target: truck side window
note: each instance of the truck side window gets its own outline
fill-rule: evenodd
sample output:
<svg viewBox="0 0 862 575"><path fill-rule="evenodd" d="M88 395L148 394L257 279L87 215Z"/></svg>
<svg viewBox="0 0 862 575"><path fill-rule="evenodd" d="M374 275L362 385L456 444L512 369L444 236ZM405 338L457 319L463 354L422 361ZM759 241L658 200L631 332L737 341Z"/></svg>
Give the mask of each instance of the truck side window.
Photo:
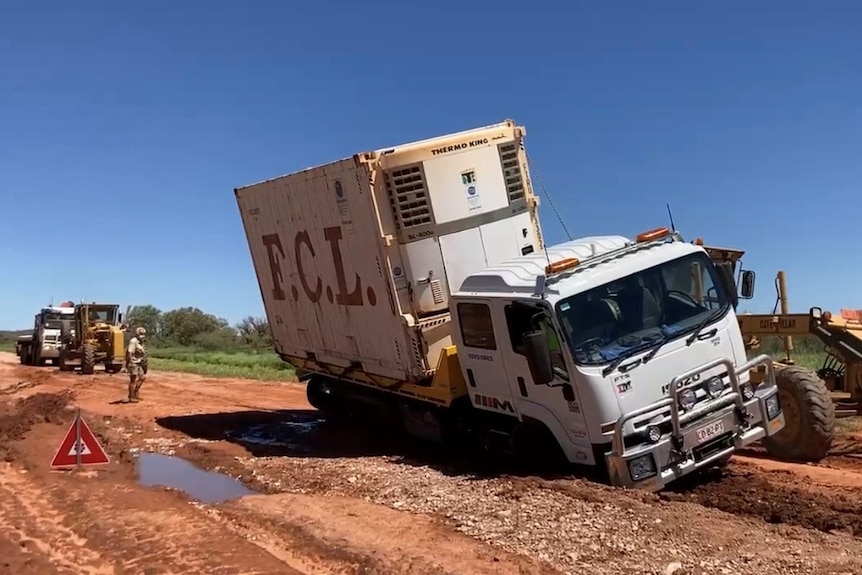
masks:
<svg viewBox="0 0 862 575"><path fill-rule="evenodd" d="M513 351L518 354L525 355L525 350L523 344L523 333L532 330L532 317L536 314L537 310L523 305L507 305L504 310L506 318L508 331Z"/></svg>
<svg viewBox="0 0 862 575"><path fill-rule="evenodd" d="M539 312L539 308L514 304L505 307L507 326L513 351L521 355L525 354L523 343L523 334L538 327L546 337L551 353L553 366L558 375L563 378L568 379L568 373L563 356L561 345L561 340L553 325L548 318L543 319L537 327L533 323L533 319Z"/></svg>
<svg viewBox="0 0 862 575"><path fill-rule="evenodd" d="M459 303L457 307L462 337L466 347L490 350L497 350L493 327L493 323L489 308L486 304L476 303Z"/></svg>
<svg viewBox="0 0 862 575"><path fill-rule="evenodd" d="M540 321L538 326L545 336L548 342L548 346L551 354L551 359L554 370L559 376L567 380L569 379L569 374L564 359L562 351L562 344L561 339L555 328L549 318L546 317Z"/></svg>

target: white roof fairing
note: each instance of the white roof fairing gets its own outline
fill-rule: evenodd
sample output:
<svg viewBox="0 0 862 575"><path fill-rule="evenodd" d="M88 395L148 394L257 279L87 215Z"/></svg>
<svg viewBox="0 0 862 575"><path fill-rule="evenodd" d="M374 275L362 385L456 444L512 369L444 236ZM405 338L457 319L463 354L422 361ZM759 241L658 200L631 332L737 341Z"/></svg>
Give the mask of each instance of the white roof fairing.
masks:
<svg viewBox="0 0 862 575"><path fill-rule="evenodd" d="M631 239L617 235L582 237L581 238L553 246L543 251L505 261L470 275L463 282L457 295L477 294L481 293L496 294L508 293L526 295L535 295L537 278L545 273L546 265L568 258L578 258L581 263L575 268L547 277L546 295L570 295L588 288L603 284L674 258L698 251L703 251L700 247L684 242L679 238L671 242L669 238L636 245Z"/></svg>

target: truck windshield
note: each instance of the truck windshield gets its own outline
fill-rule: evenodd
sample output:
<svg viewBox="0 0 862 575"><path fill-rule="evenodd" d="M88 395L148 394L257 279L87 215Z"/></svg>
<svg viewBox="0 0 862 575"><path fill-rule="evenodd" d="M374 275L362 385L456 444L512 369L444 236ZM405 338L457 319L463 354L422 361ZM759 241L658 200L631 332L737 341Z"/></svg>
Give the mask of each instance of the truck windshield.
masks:
<svg viewBox="0 0 862 575"><path fill-rule="evenodd" d="M670 261L564 299L557 303L557 313L576 362L582 365L599 365L652 346L663 340L669 341L692 331L712 313L717 322L730 307L730 303L711 261L701 252Z"/></svg>
<svg viewBox="0 0 862 575"><path fill-rule="evenodd" d="M64 319L70 319L71 315L56 313L43 313L42 323L46 329L62 329L62 323Z"/></svg>

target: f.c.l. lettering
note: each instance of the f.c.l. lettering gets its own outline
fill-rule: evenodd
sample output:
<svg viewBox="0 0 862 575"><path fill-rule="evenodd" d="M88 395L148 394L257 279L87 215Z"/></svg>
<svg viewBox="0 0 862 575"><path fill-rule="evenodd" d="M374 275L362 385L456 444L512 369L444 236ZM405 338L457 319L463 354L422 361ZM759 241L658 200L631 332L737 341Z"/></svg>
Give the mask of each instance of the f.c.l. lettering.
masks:
<svg viewBox="0 0 862 575"><path fill-rule="evenodd" d="M311 236L307 230L299 230L294 236L293 254L296 273L300 286L291 285L290 290L294 301L298 301L301 293L313 304L319 303L325 290L327 302L347 306L364 306L365 300L364 295L372 306L376 306L376 295L371 286L367 287L367 293L363 293L362 279L357 272L352 279L352 286L348 285L347 273L341 248L342 230L340 226L323 228L324 239L329 245L330 262L334 273L334 285L324 285L324 279L319 276L309 278L312 269L321 269L316 266L318 253ZM267 257L273 285L272 292L273 298L277 300L285 300L284 277L282 267L287 258L278 233L262 235L262 241L267 251Z"/></svg>
<svg viewBox="0 0 862 575"><path fill-rule="evenodd" d="M277 234L267 234L262 237L262 241L267 251L273 286L272 293L275 300L285 300L286 296L283 287L283 277L280 265L276 253L276 248L283 259L285 256L284 250L279 235Z"/></svg>
<svg viewBox="0 0 862 575"><path fill-rule="evenodd" d="M354 290L348 293L348 290L343 258L341 253L340 242L342 238L342 229L338 226L334 227L324 228L324 236L330 246L332 260L334 264L338 289L335 299L338 304L352 306L363 306L363 300L361 280L359 275L355 273Z"/></svg>

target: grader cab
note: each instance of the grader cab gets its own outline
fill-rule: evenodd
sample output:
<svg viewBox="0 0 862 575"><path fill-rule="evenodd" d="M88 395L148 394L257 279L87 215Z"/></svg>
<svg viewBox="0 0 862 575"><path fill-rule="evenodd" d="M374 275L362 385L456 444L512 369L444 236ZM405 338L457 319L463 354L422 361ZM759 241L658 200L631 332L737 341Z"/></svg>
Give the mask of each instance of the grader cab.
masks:
<svg viewBox="0 0 862 575"><path fill-rule="evenodd" d="M756 349L761 345L763 337L778 336L783 342L783 357L776 360L776 381L779 388L779 397L784 411L786 424L782 431L763 442L769 454L777 458L801 461L819 461L827 455L833 441L836 418L862 414L862 311L841 310L839 319L817 307L811 307L808 313L790 313L784 271L779 271L776 276L776 304L771 314L738 314L738 320L747 350ZM797 365L793 357L793 336L814 336L824 344L825 358L823 366L816 370ZM713 261L733 265L734 272L744 252L739 250L704 246ZM739 270L739 284L753 281L753 271ZM754 371L750 374L753 384L762 381L765 372Z"/></svg>
<svg viewBox="0 0 862 575"><path fill-rule="evenodd" d="M97 365L104 365L106 372L119 373L123 367L125 351L125 326L122 322L123 316L119 311L119 304L80 303L76 305L72 321L64 327L61 337L62 343L59 360L59 366L62 371L72 371L79 367L82 374L93 374Z"/></svg>

